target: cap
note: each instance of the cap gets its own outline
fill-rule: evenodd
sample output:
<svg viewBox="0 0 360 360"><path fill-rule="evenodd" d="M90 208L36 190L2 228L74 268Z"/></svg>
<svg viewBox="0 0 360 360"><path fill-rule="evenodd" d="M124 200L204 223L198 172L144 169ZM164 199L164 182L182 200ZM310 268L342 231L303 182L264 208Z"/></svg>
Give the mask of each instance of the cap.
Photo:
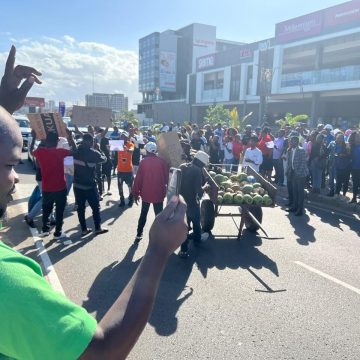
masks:
<svg viewBox="0 0 360 360"><path fill-rule="evenodd" d="M155 154L157 150L157 145L153 142L148 142L144 147L147 152Z"/></svg>
<svg viewBox="0 0 360 360"><path fill-rule="evenodd" d="M206 153L202 151L198 151L195 155L194 158L199 160L200 161L206 166L209 164L209 155Z"/></svg>
<svg viewBox="0 0 360 360"><path fill-rule="evenodd" d="M328 129L332 131L333 130L333 126L330 124L326 124L324 128L325 129L327 130Z"/></svg>

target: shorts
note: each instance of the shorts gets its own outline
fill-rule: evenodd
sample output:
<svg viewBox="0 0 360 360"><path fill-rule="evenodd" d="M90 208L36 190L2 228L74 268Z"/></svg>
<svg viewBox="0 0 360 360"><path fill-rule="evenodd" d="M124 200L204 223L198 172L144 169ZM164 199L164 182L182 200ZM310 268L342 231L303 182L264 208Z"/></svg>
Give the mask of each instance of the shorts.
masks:
<svg viewBox="0 0 360 360"><path fill-rule="evenodd" d="M117 176L118 178L118 182L125 182L128 186L132 186L134 178L134 177L132 172L118 172Z"/></svg>
<svg viewBox="0 0 360 360"><path fill-rule="evenodd" d="M102 166L102 173L106 175L111 174L112 166L112 164L111 159L108 159L107 162L103 163Z"/></svg>

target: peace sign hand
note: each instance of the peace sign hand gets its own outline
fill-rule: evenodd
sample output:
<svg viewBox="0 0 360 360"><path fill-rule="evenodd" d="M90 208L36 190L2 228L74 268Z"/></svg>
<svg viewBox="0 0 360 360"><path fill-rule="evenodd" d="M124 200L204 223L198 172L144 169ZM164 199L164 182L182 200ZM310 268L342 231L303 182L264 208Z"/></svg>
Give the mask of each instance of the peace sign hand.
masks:
<svg viewBox="0 0 360 360"><path fill-rule="evenodd" d="M0 90L0 105L4 107L11 114L23 106L27 94L35 82L41 85L41 81L37 78L42 74L34 68L28 66L20 65L15 66L15 60L16 50L15 46L12 46L6 63L4 76L1 81ZM19 88L19 85L24 79L25 80Z"/></svg>

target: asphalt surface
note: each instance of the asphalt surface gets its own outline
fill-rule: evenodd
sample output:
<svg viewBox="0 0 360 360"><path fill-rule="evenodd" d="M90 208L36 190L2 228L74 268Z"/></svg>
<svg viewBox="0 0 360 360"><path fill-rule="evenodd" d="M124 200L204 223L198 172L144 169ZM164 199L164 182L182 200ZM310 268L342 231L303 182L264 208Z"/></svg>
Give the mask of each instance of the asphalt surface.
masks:
<svg viewBox="0 0 360 360"><path fill-rule="evenodd" d="M287 213L280 207L264 210L263 224L270 238L246 232L240 241L236 241L237 230L231 218L217 218L212 237L198 248L191 247L191 257L185 261L172 254L162 280L152 318L128 359L360 359L360 221L355 216L316 207L307 208L306 216L299 218ZM102 203L102 223L111 230L106 234L81 240L77 216L73 209L74 198L70 195L64 226L73 243L67 246L45 239L44 243L66 295L76 303L83 306L99 320L115 300L134 272L146 249L147 237L138 246L133 244L140 208L136 206L122 210L118 208L117 184L114 177L111 196L106 196ZM10 209L11 219L2 234L4 239L12 242L24 253L36 258L29 231L23 221L23 209L35 182L33 173L27 161L18 167L21 179L16 200ZM147 233L154 216L151 208L144 234ZM92 227L91 212L87 210L88 226ZM36 220L39 230L42 223Z"/></svg>

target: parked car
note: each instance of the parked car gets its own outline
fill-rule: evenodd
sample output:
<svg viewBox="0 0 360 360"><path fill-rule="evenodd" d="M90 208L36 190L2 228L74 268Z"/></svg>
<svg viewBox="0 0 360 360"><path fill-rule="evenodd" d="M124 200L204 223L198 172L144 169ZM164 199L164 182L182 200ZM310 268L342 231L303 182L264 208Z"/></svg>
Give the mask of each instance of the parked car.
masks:
<svg viewBox="0 0 360 360"><path fill-rule="evenodd" d="M18 124L20 128L23 140L23 149L21 150L25 151L28 149L29 143L29 137L31 136L31 132L30 123L27 117L22 115L14 115L14 117Z"/></svg>

